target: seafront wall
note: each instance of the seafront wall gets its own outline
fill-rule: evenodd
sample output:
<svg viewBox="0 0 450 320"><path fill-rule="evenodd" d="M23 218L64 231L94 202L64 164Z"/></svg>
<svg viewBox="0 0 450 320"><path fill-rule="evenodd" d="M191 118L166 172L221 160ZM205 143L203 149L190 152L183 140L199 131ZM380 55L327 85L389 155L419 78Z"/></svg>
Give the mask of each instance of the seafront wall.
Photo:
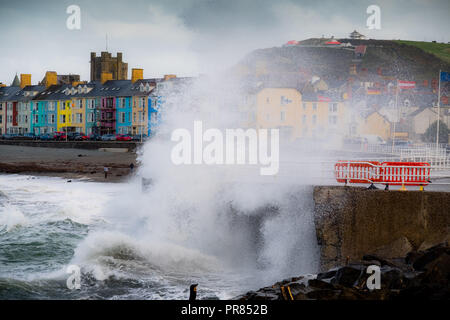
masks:
<svg viewBox="0 0 450 320"><path fill-rule="evenodd" d="M135 150L137 146L141 144L140 142L111 141L44 141L22 140L0 140L0 145L7 145L22 146L33 147L56 148L85 149L90 150L95 150L103 148L125 148L129 151Z"/></svg>
<svg viewBox="0 0 450 320"><path fill-rule="evenodd" d="M374 254L384 258L392 258L405 256L409 252L415 250L424 250L436 244L449 240L450 226L450 192L402 191L367 190L363 188L332 186L316 186L314 192L316 237L320 248L321 270L326 270L333 267L345 265L348 261L360 261L364 255Z"/></svg>

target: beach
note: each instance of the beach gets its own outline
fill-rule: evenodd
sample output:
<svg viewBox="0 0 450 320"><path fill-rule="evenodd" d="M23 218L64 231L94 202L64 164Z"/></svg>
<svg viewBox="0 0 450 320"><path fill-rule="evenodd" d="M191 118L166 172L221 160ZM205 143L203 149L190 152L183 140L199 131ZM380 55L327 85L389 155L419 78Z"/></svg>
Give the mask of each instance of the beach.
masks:
<svg viewBox="0 0 450 320"><path fill-rule="evenodd" d="M130 164L133 163L137 168L136 156L136 152L113 152L94 150L63 148L51 148L5 145L0 145L0 173L13 173L52 176L56 176L69 179L86 179L90 181L98 181L119 182L125 180L130 172ZM109 169L107 180L104 176L104 166Z"/></svg>

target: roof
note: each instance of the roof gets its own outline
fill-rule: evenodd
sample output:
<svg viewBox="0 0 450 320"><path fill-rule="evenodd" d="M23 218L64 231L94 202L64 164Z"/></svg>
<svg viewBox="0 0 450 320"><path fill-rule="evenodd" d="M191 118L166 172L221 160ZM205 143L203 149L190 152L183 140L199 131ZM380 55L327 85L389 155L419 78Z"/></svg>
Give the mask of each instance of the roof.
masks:
<svg viewBox="0 0 450 320"><path fill-rule="evenodd" d="M64 85L52 85L38 94L33 100L44 101L44 100L48 101L63 100L67 97L64 93L63 90L70 87L71 86L66 84Z"/></svg>
<svg viewBox="0 0 450 320"><path fill-rule="evenodd" d="M0 102L5 101L16 101L18 100L18 96L16 94L21 91L21 88L17 86L11 86L7 87L2 87L0 93Z"/></svg>
<svg viewBox="0 0 450 320"><path fill-rule="evenodd" d="M418 115L424 111L428 109L436 114L438 113L436 112L430 107L422 107L409 114L409 117L414 117Z"/></svg>
<svg viewBox="0 0 450 320"><path fill-rule="evenodd" d="M17 74L16 74L14 79L11 85L11 86L20 87L20 82Z"/></svg>

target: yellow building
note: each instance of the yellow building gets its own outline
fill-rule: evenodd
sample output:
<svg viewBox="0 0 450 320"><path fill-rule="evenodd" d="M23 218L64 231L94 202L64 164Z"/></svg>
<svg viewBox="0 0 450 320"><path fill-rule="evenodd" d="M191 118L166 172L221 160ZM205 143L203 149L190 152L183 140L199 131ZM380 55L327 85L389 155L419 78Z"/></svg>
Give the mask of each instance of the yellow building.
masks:
<svg viewBox="0 0 450 320"><path fill-rule="evenodd" d="M364 118L360 120L358 131L360 135L368 134L373 135L377 135L385 140L391 139L391 123L383 116L379 113L375 111L368 115Z"/></svg>
<svg viewBox="0 0 450 320"><path fill-rule="evenodd" d="M86 131L85 125L86 121L85 122L86 116L86 99L84 98L74 98L71 102L71 121L72 127L75 132L80 132L85 133Z"/></svg>
<svg viewBox="0 0 450 320"><path fill-rule="evenodd" d="M304 96L295 88L264 88L257 93L256 98L257 109L256 120L258 128L278 128L282 131L279 133L292 139L299 138L324 138L331 134L347 133L346 114L346 105L341 101L335 101L319 96L315 93ZM331 100L325 102L319 100Z"/></svg>
<svg viewBox="0 0 450 320"><path fill-rule="evenodd" d="M72 125L72 100L60 100L59 102L58 100L57 115L57 131L62 132L70 132L74 131Z"/></svg>
<svg viewBox="0 0 450 320"><path fill-rule="evenodd" d="M148 121L145 119L148 118L148 114L145 112L149 109L146 106L148 100L148 96L132 96L132 134L136 135L143 134L147 134L148 130Z"/></svg>

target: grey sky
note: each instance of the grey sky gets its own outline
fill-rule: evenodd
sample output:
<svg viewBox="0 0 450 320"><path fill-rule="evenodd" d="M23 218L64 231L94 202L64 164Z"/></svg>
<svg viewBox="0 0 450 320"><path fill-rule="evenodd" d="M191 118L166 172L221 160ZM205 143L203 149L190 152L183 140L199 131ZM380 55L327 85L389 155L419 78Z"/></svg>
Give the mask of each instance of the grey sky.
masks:
<svg viewBox="0 0 450 320"><path fill-rule="evenodd" d="M450 41L450 0L399 0L395 1L353 0L340 1L334 0L259 0L176 0L94 1L77 0L49 1L0 1L0 82L10 84L15 73L32 73L33 84L41 80L47 70L56 71L60 74L77 73L85 80L89 80L89 59L91 51L99 52L105 49L105 33L109 39L108 50L114 52L123 51L125 61L129 63L129 71L134 67L144 68L144 77L154 77L170 73L181 75L192 75L215 72L235 63L250 51L259 48L278 46L292 39L300 40L312 37L328 36L343 37L355 29L372 38L391 39ZM81 30L67 30L66 25L66 9L71 3L81 7ZM381 7L381 30L368 30L366 26L366 9L371 3Z"/></svg>

